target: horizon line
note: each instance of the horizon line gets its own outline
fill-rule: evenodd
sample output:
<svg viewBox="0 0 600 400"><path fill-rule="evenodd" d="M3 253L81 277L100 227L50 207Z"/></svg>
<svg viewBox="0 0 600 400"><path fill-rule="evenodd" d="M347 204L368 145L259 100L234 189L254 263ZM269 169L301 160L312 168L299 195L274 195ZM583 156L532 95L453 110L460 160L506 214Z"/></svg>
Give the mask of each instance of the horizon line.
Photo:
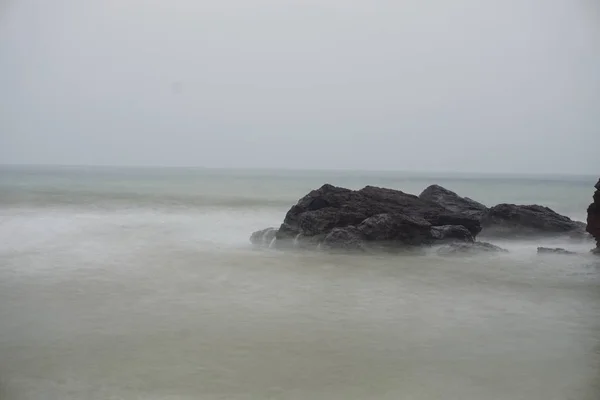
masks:
<svg viewBox="0 0 600 400"><path fill-rule="evenodd" d="M234 171L278 171L301 172L349 172L372 173L386 173L444 175L442 174L457 175L503 176L543 176L596 177L597 175L592 173L570 172L513 172L491 171L481 172L471 171L449 170L444 171L438 170L419 170L397 169L367 169L345 168L302 168L280 167L252 167L248 166L238 167L207 166L195 165L184 166L180 165L161 165L139 164L58 164L36 163L4 163L0 162L0 167L29 167L42 168L46 167L53 168L112 168L135 169L150 169L154 168L167 169L186 169Z"/></svg>

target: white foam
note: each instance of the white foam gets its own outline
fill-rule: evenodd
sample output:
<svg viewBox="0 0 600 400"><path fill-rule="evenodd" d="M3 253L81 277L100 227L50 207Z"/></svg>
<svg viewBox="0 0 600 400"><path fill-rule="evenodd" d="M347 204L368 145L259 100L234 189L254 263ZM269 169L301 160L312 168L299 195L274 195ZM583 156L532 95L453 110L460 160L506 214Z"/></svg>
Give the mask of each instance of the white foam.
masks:
<svg viewBox="0 0 600 400"><path fill-rule="evenodd" d="M296 248L299 246L299 238L300 238L302 234L297 234L294 239L293 242L293 247Z"/></svg>

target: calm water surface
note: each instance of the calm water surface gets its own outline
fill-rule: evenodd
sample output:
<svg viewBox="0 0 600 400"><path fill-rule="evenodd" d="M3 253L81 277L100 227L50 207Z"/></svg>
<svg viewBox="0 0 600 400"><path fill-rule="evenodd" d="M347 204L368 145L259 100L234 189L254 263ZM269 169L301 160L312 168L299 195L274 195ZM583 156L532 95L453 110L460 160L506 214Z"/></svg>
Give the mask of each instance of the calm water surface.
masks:
<svg viewBox="0 0 600 400"><path fill-rule="evenodd" d="M280 223L287 209L309 190L327 182L356 189L370 183L416 193L435 182L489 205L505 202L544 204L572 217L583 220L597 177L528 177L434 176L421 174L180 170L174 169L54 168L0 168L0 399L318 399L597 400L600 396L600 263L587 254L590 243L530 242L497 243L512 250L506 255L443 259L432 253L410 256L348 256L317 253L283 252L251 248L247 239L252 231ZM562 245L581 252L579 256L536 256L537 245Z"/></svg>

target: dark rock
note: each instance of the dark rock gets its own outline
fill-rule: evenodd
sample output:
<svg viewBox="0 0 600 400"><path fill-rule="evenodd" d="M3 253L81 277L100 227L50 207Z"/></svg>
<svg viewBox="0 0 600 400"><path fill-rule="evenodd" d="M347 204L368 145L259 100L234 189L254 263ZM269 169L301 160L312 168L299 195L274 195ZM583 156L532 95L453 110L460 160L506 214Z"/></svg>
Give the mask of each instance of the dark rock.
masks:
<svg viewBox="0 0 600 400"><path fill-rule="evenodd" d="M574 238L590 238L586 231L595 237L600 254L600 180L595 184L594 202L588 208L587 225L559 214L549 208L537 205L500 204L490 208L469 198L463 197L438 185L433 185L424 190L419 197L396 190L369 186L359 190L352 190L326 184L302 197L287 213L279 229L269 228L253 233L250 239L252 243L267 246L275 244L279 247L315 247L364 249L368 247L393 247L429 245L438 243L461 242L439 250L443 252L498 251L496 246L478 242L473 243L479 232L488 237L527 238L562 235Z"/></svg>
<svg viewBox="0 0 600 400"><path fill-rule="evenodd" d="M537 253L540 254L555 254L568 255L572 255L577 254L577 253L560 248L554 248L538 247L537 249Z"/></svg>
<svg viewBox="0 0 600 400"><path fill-rule="evenodd" d="M333 228L329 234L323 239L324 248L339 249L362 250L376 247L380 249L391 248L399 248L408 245L414 246L428 244L460 241L467 242L474 242L473 235L463 226L450 225L440 226L433 226L423 219L410 217L400 214L379 214L368 218L358 225L341 228Z"/></svg>
<svg viewBox="0 0 600 400"><path fill-rule="evenodd" d="M509 238L522 237L529 237L553 235L567 235L572 237L585 236L585 224L581 222L571 220L570 218L560 215L549 208L537 205L526 205L500 204L489 209L482 217L481 222L483 229L482 235L488 236L511 237Z"/></svg>
<svg viewBox="0 0 600 400"><path fill-rule="evenodd" d="M431 234L434 240L438 242L451 242L455 241L470 242L474 242L474 238L470 232L463 226L459 225L445 225L441 226L435 226L431 228Z"/></svg>
<svg viewBox="0 0 600 400"><path fill-rule="evenodd" d="M277 233L277 228L270 227L265 229L257 231L252 234L250 238L250 242L255 245L265 246L265 247L269 246L273 244Z"/></svg>
<svg viewBox="0 0 600 400"><path fill-rule="evenodd" d="M456 255L471 255L487 253L507 253L508 251L492 244L484 242L475 242L473 243L453 243L440 247L437 251L438 254L443 256Z"/></svg>
<svg viewBox="0 0 600 400"><path fill-rule="evenodd" d="M587 214L588 212L587 221L587 226L586 228L587 232L591 234L594 238L598 247L600 248L600 206L596 204L593 204L588 207Z"/></svg>
<svg viewBox="0 0 600 400"><path fill-rule="evenodd" d="M445 212L437 214L434 212L428 212L430 211L424 213L423 218L427 220L433 226L455 225L459 225L463 226L471 233L473 237L477 236L481 230L481 223L477 218L464 215L456 214Z"/></svg>
<svg viewBox="0 0 600 400"><path fill-rule="evenodd" d="M333 228L325 237L322 244L325 248L332 249L355 250L359 250L364 251L366 248L362 234L356 227L352 226L341 228Z"/></svg>
<svg viewBox="0 0 600 400"><path fill-rule="evenodd" d="M422 218L409 216L401 214L378 214L364 220L357 228L366 241L403 245L419 245L431 243L431 224Z"/></svg>
<svg viewBox="0 0 600 400"><path fill-rule="evenodd" d="M418 245L429 244L435 241L431 230L431 226L454 225L462 225L474 237L480 232L481 226L478 218L449 211L440 205L400 191L369 186L355 191L326 184L303 197L287 213L283 222L276 235L278 241L292 240L300 236L304 240L315 237L319 238L328 246L340 246L343 238L347 238L349 246L353 247L357 242L384 242L397 245ZM333 229L354 227L346 231Z"/></svg>
<svg viewBox="0 0 600 400"><path fill-rule="evenodd" d="M600 254L600 179L595 186L596 190L593 196L593 203L588 207L587 212L587 222L586 231L591 234L594 238L596 242L596 250L595 254Z"/></svg>
<svg viewBox="0 0 600 400"><path fill-rule="evenodd" d="M466 197L462 197L452 191L438 185L431 185L422 192L419 196L420 199L433 202L439 204L447 210L453 212L474 217L479 219L488 209L485 205Z"/></svg>

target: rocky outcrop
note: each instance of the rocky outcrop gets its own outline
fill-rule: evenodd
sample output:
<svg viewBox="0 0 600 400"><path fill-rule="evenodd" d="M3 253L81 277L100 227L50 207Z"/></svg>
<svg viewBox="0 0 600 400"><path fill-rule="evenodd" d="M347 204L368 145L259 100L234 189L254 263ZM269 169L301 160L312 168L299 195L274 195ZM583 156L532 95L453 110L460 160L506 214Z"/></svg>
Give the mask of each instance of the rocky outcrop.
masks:
<svg viewBox="0 0 600 400"><path fill-rule="evenodd" d="M564 235L574 237L585 237L585 224L561 215L546 207L535 205L500 204L490 208L469 198L463 197L449 190L438 185L431 185L420 194L419 198L439 204L449 211L479 219L483 229L481 235L488 237L517 238L541 236L549 236Z"/></svg>
<svg viewBox="0 0 600 400"><path fill-rule="evenodd" d="M535 205L500 204L491 208L437 185L430 186L417 196L397 190L368 186L358 191L326 184L310 192L291 207L279 229L269 228L252 234L251 243L272 247L317 248L365 250L371 247L398 248L440 244L452 244L439 251L448 253L500 251L492 245L474 241L477 236L509 238L531 238L546 236L588 237L584 223L571 220L546 207ZM600 245L600 185L599 181L593 203L588 210L588 232L592 233Z"/></svg>
<svg viewBox="0 0 600 400"><path fill-rule="evenodd" d="M472 243L453 243L441 247L437 250L437 254L442 256L457 255L473 255L489 253L507 253L507 250L486 242L476 242Z"/></svg>
<svg viewBox="0 0 600 400"><path fill-rule="evenodd" d="M595 187L596 190L593 196L593 203L588 207L587 212L587 222L586 231L590 233L594 238L596 242L596 249L592 251L596 254L600 254L600 178Z"/></svg>
<svg viewBox="0 0 600 400"><path fill-rule="evenodd" d="M436 203L440 205L449 211L474 217L479 219L488 209L485 205L466 197L462 197L457 194L456 193L438 185L431 185L424 190L419 196L420 199Z"/></svg>
<svg viewBox="0 0 600 400"><path fill-rule="evenodd" d="M537 249L537 253L540 254L552 254L569 255L573 255L577 254L577 253L563 249L564 248L554 248L538 247Z"/></svg>
<svg viewBox="0 0 600 400"><path fill-rule="evenodd" d="M535 205L500 204L489 209L481 218L481 222L483 229L482 235L489 237L520 238L527 237L564 235L574 237L585 237L585 223L574 221L567 217L559 214L547 207Z"/></svg>
<svg viewBox="0 0 600 400"><path fill-rule="evenodd" d="M333 248L354 248L359 249L372 244L395 247L428 245L439 241L462 240L472 241L481 229L480 221L474 217L449 211L440 205L397 190L368 186L360 190L352 190L326 184L320 188L312 191L301 199L288 212L276 235L277 245L292 241L319 244Z"/></svg>

